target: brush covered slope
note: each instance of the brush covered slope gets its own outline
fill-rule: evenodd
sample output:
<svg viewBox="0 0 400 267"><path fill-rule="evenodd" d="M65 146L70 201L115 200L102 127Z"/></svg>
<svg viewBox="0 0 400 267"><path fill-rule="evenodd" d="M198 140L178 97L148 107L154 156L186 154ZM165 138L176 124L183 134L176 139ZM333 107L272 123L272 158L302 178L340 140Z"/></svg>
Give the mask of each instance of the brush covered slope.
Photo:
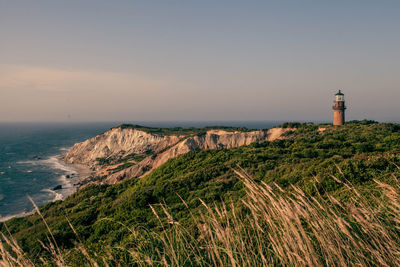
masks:
<svg viewBox="0 0 400 267"><path fill-rule="evenodd" d="M125 124L110 130L102 134L78 144L74 145L72 149L65 155L64 160L69 163L74 164L86 165L94 171L91 177L89 177L82 183L101 183L114 184L126 179L144 176L163 164L170 159L186 153L192 151L220 149L227 149L252 144L250 143L269 141L280 139L285 132L292 130L288 128L275 128L268 130L249 130L245 128L219 127L191 128L154 128L135 125L129 125Z"/></svg>
<svg viewBox="0 0 400 267"><path fill-rule="evenodd" d="M327 125L299 124L284 124L283 128L296 128L296 131L286 131L284 139L251 144L234 148L203 151L191 151L173 158L140 179L132 179L113 185L90 185L62 201L51 202L40 209L51 229L58 246L74 254L77 238L86 247L99 254L108 246L115 257L126 263L131 251L138 247L137 235L129 229L135 229L143 233L143 239L153 240L154 233L162 235L167 229L160 226L158 217L154 215L149 205L158 212L167 207L169 213L196 238L201 238L195 221L204 208L200 203L234 203L238 209L236 212L245 214L249 212L241 201L245 195L245 187L234 171L242 168L253 177L255 183L276 184L283 190L292 191L292 184L312 196L333 197L342 203L352 202L351 195L345 184L338 182L336 176L349 182L375 207L383 204L375 202L381 196L374 179L391 184L395 176L400 177L400 125L363 121L349 123L342 127L335 127ZM51 256L38 241L47 242L48 230L39 215L35 214L22 218L15 218L6 223L8 228L1 226L0 231L4 233L10 232L28 255L34 258ZM153 249L160 244L152 240L148 245ZM70 226L68 220L74 227L74 231ZM75 263L79 263L78 255Z"/></svg>

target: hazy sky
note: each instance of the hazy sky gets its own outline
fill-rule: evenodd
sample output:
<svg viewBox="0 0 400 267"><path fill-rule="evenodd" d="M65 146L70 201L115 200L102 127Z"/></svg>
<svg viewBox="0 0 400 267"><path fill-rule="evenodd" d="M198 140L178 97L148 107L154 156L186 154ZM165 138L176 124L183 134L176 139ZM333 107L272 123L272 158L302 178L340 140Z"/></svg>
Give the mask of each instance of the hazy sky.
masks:
<svg viewBox="0 0 400 267"><path fill-rule="evenodd" d="M333 96L338 88L343 88L347 102L349 119L400 120L400 0L374 0L304 0L250 1L195 0L91 1L86 0L40 1L0 0L0 121L117 121L208 120L278 120L331 121Z"/></svg>

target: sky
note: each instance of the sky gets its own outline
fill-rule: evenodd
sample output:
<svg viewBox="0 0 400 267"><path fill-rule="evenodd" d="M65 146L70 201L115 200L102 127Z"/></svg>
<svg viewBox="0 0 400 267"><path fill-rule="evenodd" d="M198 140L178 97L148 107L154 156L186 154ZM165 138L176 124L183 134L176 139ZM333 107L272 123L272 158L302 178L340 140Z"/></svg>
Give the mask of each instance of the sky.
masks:
<svg viewBox="0 0 400 267"><path fill-rule="evenodd" d="M348 119L372 119L380 121L400 121L400 1L396 0L313 0L242 1L206 0L145 0L141 1L127 0L92 0L44 1L0 0L0 122L67 122L114 121L331 121L333 116L332 106L335 92L340 88L345 93Z"/></svg>

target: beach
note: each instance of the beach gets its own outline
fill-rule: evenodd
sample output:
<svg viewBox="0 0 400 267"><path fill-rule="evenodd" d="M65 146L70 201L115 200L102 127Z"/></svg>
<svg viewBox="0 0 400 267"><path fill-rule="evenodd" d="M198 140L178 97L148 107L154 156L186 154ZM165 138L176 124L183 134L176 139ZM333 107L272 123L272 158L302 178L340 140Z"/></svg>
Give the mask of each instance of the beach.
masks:
<svg viewBox="0 0 400 267"><path fill-rule="evenodd" d="M57 160L57 164L59 164L59 169L64 170L67 174L60 176L60 180L59 178L61 188L57 190L52 190L61 196L54 200L63 200L70 195L74 193L80 188L81 182L91 175L92 173L91 169L87 166L80 164L70 164L64 161L64 155L65 154L56 156Z"/></svg>

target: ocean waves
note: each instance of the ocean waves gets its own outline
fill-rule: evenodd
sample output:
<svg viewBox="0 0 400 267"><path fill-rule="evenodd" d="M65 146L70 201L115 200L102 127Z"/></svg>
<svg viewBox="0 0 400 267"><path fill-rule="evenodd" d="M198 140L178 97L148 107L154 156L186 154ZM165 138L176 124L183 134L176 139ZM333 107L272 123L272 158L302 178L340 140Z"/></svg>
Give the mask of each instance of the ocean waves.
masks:
<svg viewBox="0 0 400 267"><path fill-rule="evenodd" d="M12 172L8 173L7 178L3 176L6 172L0 171L0 185L2 185L0 189L0 222L11 218L25 216L33 212L32 206L27 200L27 195L31 196L35 203L40 206L46 203L54 201L62 200L76 191L75 183L79 180L77 170L63 162L60 154L47 157L43 159L21 160L15 162L12 167ZM10 191L16 191L16 194L11 194L3 191L5 187L9 187ZM18 175L19 180L8 176L12 176L16 177ZM17 186L20 187L22 192L19 192Z"/></svg>
<svg viewBox="0 0 400 267"><path fill-rule="evenodd" d="M51 201L61 200L75 192L75 188L74 183L76 183L78 179L78 174L76 169L66 164L62 160L61 155L54 155L45 159L18 161L17 164L24 166L40 166L48 168L56 171L60 171L63 173L60 175L54 175L57 176L52 179L58 183L53 186L54 187L50 187L41 189L42 192L50 193L54 195L54 199ZM28 169L23 172L33 173L33 170ZM62 186L57 190L52 190L56 186ZM67 148L63 148L62 151L63 151Z"/></svg>
<svg viewBox="0 0 400 267"><path fill-rule="evenodd" d="M16 216L23 216L30 213L33 207L26 195L31 196L35 203L40 207L49 202L63 199L76 191L74 184L78 184L79 176L77 170L72 167L67 165L61 160L59 155L66 153L70 147L79 142L103 132L113 126L113 124L79 124L75 125L67 124L50 124L46 125L34 124L0 124L0 220Z"/></svg>

